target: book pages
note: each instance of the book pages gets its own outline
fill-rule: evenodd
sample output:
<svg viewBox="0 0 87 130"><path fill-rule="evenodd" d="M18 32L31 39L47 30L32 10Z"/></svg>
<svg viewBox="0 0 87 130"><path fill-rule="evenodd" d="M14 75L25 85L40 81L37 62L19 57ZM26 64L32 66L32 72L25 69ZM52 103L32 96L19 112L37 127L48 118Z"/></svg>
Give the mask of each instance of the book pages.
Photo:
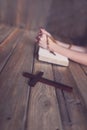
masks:
<svg viewBox="0 0 87 130"><path fill-rule="evenodd" d="M55 55L46 49L44 49L40 47L39 48L38 54L38 58L41 62L42 61L54 64L64 66L68 66L69 65L69 61L68 58L55 52Z"/></svg>

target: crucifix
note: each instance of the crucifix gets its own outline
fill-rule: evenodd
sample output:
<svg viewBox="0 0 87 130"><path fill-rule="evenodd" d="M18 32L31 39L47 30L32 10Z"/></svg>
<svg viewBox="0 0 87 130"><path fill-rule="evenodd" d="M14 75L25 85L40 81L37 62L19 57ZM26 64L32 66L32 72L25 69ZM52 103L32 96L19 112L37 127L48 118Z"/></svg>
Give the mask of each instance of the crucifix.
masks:
<svg viewBox="0 0 87 130"><path fill-rule="evenodd" d="M38 73L34 75L35 74L32 74L25 72L23 74L24 77L29 78L30 78L30 80L28 84L32 87L34 87L38 81L39 82L44 83L50 86L52 86L56 88L70 92L72 92L72 90L73 88L67 85L65 85L61 83L50 80L42 77L43 76L43 72L39 71L41 72L38 72Z"/></svg>

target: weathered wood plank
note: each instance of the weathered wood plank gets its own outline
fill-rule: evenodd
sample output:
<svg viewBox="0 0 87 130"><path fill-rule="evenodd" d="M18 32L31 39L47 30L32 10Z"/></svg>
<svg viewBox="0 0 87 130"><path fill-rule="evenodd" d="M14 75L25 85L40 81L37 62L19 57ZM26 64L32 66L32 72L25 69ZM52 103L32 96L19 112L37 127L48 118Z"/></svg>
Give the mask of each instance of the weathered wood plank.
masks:
<svg viewBox="0 0 87 130"><path fill-rule="evenodd" d="M26 21L25 23L26 20L26 14L24 13L26 10L26 13L30 13L28 11L29 5L27 1L28 0L18 0L17 4L18 2L17 6L16 15L16 25L21 28L24 28L25 26ZM25 5L26 3L26 7ZM28 9L27 7L28 5Z"/></svg>
<svg viewBox="0 0 87 130"><path fill-rule="evenodd" d="M18 28L14 28L13 27L12 32L7 38L5 38L4 42L3 40L1 45L0 43L0 49L4 48L5 46L6 48L6 44L8 44L12 36L18 32L20 30Z"/></svg>
<svg viewBox="0 0 87 130"><path fill-rule="evenodd" d="M29 7L28 10L28 14L26 26L27 29L31 29L36 30L40 28L41 27L46 27L47 22L47 18L50 12L49 13L52 2L52 0L43 0L45 1L37 0L38 1L33 0L29 0L30 9Z"/></svg>
<svg viewBox="0 0 87 130"><path fill-rule="evenodd" d="M85 66L81 65L82 68L85 74L87 75L87 66Z"/></svg>
<svg viewBox="0 0 87 130"><path fill-rule="evenodd" d="M26 34L22 37L23 39L16 47L12 55L4 69L1 73L0 76L0 129L5 130L23 130L25 129L25 125L27 110L27 104L29 96L29 89L30 91L28 84L27 86L27 81L22 75L22 73L26 71L31 72L32 72L33 57L33 53L34 47L32 35L28 34Z"/></svg>
<svg viewBox="0 0 87 130"><path fill-rule="evenodd" d="M56 89L57 99L59 103L60 109L61 117L63 124L64 130L70 130L71 128L71 123L70 119L66 105L66 102L64 98L63 91L57 90ZM57 82L64 83L65 84L65 82L63 82L63 81L65 77L64 74L62 77L62 73L63 75L65 71L66 73L67 68L65 67L63 67L53 66L53 70L56 83ZM73 87L73 85L71 85L69 82L67 83L66 84L72 86ZM68 78L67 75L66 78Z"/></svg>
<svg viewBox="0 0 87 130"><path fill-rule="evenodd" d="M8 1L6 0L2 1L4 0L0 0L0 19L1 23L7 24L5 23L7 22L5 18L6 16L7 9L7 5Z"/></svg>
<svg viewBox="0 0 87 130"><path fill-rule="evenodd" d="M82 130L86 130L87 128L87 114L86 113L87 109L83 107L81 99L79 95L77 95L79 94L74 91L75 92L71 95L68 94L70 93L64 93L64 97L66 101L66 104L68 112L70 118L71 126L72 130L77 130L75 129Z"/></svg>
<svg viewBox="0 0 87 130"><path fill-rule="evenodd" d="M45 84L39 83L37 83L31 90L31 95L29 104L29 108L27 124L27 130L54 130L52 129L57 130L63 130L62 128L62 124L60 114L59 106L57 102L55 91L55 88L52 87ZM48 64L44 64L39 62L35 60L34 67L34 72L32 73L37 73L35 72L40 71L44 72L44 73L43 77L53 80L53 77L52 66Z"/></svg>
<svg viewBox="0 0 87 130"><path fill-rule="evenodd" d="M86 115L84 115L85 110L82 105L81 99L80 99L79 95L75 89L76 85L76 84L68 67L59 67L55 66L53 67L55 78L55 80L65 84L69 85L73 87L73 91L74 92L70 93L63 91L61 91L57 90L57 95L60 106L61 114L62 117L64 130L77 130L75 129L81 130L85 130L87 129L87 125L86 121L87 121Z"/></svg>
<svg viewBox="0 0 87 130"><path fill-rule="evenodd" d="M2 26L0 23L0 34L1 36L3 32L4 35L5 32L9 27L3 24Z"/></svg>
<svg viewBox="0 0 87 130"><path fill-rule="evenodd" d="M13 27L6 27L1 31L0 32L0 44L4 43L3 42L10 34L14 29Z"/></svg>
<svg viewBox="0 0 87 130"><path fill-rule="evenodd" d="M18 27L18 26L22 28L33 29L37 29L41 26L45 26L47 17L49 12L49 9L51 5L52 0L47 0L49 1L45 0L44 1L36 0L38 1L32 0L34 1L28 0L17 0L19 1L15 0L16 1L8 0L9 1L3 0L5 1L1 0L0 3L0 17L1 15L0 21L4 23L4 24L15 25Z"/></svg>
<svg viewBox="0 0 87 130"><path fill-rule="evenodd" d="M0 31L4 29L2 28L6 25L3 24L0 24Z"/></svg>
<svg viewBox="0 0 87 130"><path fill-rule="evenodd" d="M12 0L8 0L6 13L5 18L6 24L14 26L15 24L16 26L16 14L17 4L17 0L13 1Z"/></svg>
<svg viewBox="0 0 87 130"><path fill-rule="evenodd" d="M87 77L82 68L77 64L73 62L69 65L71 66L69 67L75 81L77 85L77 88L79 92L81 97L82 97L84 104L86 107L87 109Z"/></svg>
<svg viewBox="0 0 87 130"><path fill-rule="evenodd" d="M16 29L13 30L13 31L5 41L1 44L0 49L0 73L6 64L13 51L21 37L22 37L22 32L20 30Z"/></svg>

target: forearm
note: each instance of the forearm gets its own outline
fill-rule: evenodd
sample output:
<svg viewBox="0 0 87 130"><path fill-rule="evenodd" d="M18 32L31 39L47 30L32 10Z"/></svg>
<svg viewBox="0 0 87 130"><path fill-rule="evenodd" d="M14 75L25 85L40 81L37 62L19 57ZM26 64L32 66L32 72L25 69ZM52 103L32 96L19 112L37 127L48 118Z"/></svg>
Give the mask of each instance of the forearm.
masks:
<svg viewBox="0 0 87 130"><path fill-rule="evenodd" d="M56 40L56 43L61 46L67 48L69 48L70 47L70 49L74 51L83 52L83 53L87 52L87 48L75 45L72 45L71 48L70 45L71 44L67 44Z"/></svg>
<svg viewBox="0 0 87 130"><path fill-rule="evenodd" d="M55 45L57 46L54 47L54 51L60 54L65 56L70 59L81 64L86 65L87 65L87 53L83 53L74 51L60 46Z"/></svg>

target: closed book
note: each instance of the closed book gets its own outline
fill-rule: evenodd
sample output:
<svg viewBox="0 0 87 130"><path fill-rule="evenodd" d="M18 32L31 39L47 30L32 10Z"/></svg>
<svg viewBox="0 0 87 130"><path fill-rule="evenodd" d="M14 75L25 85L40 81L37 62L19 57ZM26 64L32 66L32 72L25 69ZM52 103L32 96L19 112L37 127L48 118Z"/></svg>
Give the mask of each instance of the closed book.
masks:
<svg viewBox="0 0 87 130"><path fill-rule="evenodd" d="M43 48L39 47L38 54L38 59L41 61L54 64L64 66L68 66L69 65L69 61L68 58L55 52L54 53L54 54L48 50Z"/></svg>

